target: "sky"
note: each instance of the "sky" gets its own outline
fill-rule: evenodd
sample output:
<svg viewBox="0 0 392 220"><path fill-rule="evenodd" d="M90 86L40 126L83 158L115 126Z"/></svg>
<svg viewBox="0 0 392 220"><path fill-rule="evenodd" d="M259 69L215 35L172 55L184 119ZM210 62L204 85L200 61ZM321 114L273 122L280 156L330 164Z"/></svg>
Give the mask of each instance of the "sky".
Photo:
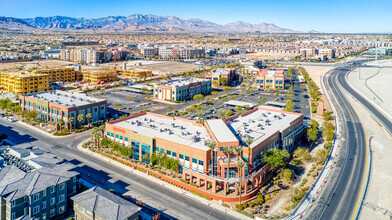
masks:
<svg viewBox="0 0 392 220"><path fill-rule="evenodd" d="M184 0L180 1L174 0L0 0L0 16L23 18L35 17L39 16L43 17L59 15L73 17L95 18L109 16L128 16L134 14L151 14L163 16L176 16L184 19L197 18L214 22L220 24L226 24L230 22L243 21L254 24L263 22L272 23L280 27L301 31L307 31L314 30L322 32L339 33L392 33L392 20L391 16L392 0L331 0L327 1L311 0L235 0Z"/></svg>

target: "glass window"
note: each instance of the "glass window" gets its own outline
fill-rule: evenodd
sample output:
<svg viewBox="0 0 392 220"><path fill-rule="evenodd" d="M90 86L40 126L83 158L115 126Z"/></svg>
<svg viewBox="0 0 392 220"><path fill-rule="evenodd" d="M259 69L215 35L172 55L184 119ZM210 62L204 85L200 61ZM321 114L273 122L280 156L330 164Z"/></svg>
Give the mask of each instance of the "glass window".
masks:
<svg viewBox="0 0 392 220"><path fill-rule="evenodd" d="M185 160L188 161L189 161L189 156L185 156Z"/></svg>
<svg viewBox="0 0 392 220"><path fill-rule="evenodd" d="M111 133L111 137L114 137L114 133Z"/></svg>
<svg viewBox="0 0 392 220"><path fill-rule="evenodd" d="M203 166L204 164L205 163L201 160L199 160L199 165Z"/></svg>
<svg viewBox="0 0 392 220"><path fill-rule="evenodd" d="M171 151L167 150L167 155L171 155Z"/></svg>
<svg viewBox="0 0 392 220"><path fill-rule="evenodd" d="M198 164L197 163L197 159L196 158L192 158L192 163Z"/></svg>
<svg viewBox="0 0 392 220"><path fill-rule="evenodd" d="M123 136L120 136L120 140L123 140Z"/></svg>
<svg viewBox="0 0 392 220"><path fill-rule="evenodd" d="M160 150L163 154L164 152L164 148L161 148Z"/></svg>
<svg viewBox="0 0 392 220"><path fill-rule="evenodd" d="M115 136L117 140L119 137L119 135L117 134Z"/></svg>
<svg viewBox="0 0 392 220"><path fill-rule="evenodd" d="M182 159L184 158L182 154L179 154L179 158Z"/></svg>
<svg viewBox="0 0 392 220"><path fill-rule="evenodd" d="M177 156L176 152L172 152L172 156L175 157Z"/></svg>
<svg viewBox="0 0 392 220"><path fill-rule="evenodd" d="M110 136L110 132L107 132L107 136Z"/></svg>
<svg viewBox="0 0 392 220"><path fill-rule="evenodd" d="M128 141L130 140L126 137L125 136L125 141L129 142Z"/></svg>

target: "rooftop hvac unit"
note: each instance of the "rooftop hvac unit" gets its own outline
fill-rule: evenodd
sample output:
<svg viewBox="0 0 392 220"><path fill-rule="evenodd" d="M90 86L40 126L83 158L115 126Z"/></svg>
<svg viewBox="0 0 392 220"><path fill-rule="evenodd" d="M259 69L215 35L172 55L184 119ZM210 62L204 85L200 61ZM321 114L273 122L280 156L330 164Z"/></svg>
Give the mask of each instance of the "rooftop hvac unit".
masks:
<svg viewBox="0 0 392 220"><path fill-rule="evenodd" d="M144 118L144 121L148 121L148 119L146 118Z"/></svg>

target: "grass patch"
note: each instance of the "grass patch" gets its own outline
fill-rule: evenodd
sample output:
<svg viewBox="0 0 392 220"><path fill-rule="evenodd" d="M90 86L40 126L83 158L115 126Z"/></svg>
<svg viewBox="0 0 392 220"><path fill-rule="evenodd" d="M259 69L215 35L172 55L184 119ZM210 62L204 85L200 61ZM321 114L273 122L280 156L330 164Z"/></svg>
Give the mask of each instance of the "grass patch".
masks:
<svg viewBox="0 0 392 220"><path fill-rule="evenodd" d="M208 196L193 190L191 190L191 194L192 193L195 195L197 195L201 197L210 201L212 200L212 198Z"/></svg>

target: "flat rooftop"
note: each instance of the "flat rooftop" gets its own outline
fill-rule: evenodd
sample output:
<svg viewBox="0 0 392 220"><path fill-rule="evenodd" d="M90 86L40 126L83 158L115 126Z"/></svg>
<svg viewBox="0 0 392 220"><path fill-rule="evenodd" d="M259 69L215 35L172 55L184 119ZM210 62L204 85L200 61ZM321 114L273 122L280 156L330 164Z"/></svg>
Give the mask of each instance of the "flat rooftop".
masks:
<svg viewBox="0 0 392 220"><path fill-rule="evenodd" d="M210 127L211 131L215 137L218 142L235 142L239 140L236 137L227 126L221 119L214 119L212 120L206 120L207 125Z"/></svg>
<svg viewBox="0 0 392 220"><path fill-rule="evenodd" d="M273 101L268 101L264 104L268 105L282 107L282 108L286 106L287 104L288 103Z"/></svg>
<svg viewBox="0 0 392 220"><path fill-rule="evenodd" d="M285 112L280 111L271 109L265 109L260 107L252 112L243 116L240 116L231 120L228 126L231 131L235 134L239 141L243 141L247 136L252 137L254 141L250 147L255 146L262 142L278 131L285 129L294 121L302 116L301 114Z"/></svg>
<svg viewBox="0 0 392 220"><path fill-rule="evenodd" d="M215 75L217 75L226 74L230 71L235 69L225 68L218 68L220 69L215 69L208 73Z"/></svg>
<svg viewBox="0 0 392 220"><path fill-rule="evenodd" d="M2 72L7 75L20 77L24 78L33 77L46 76L50 76L47 74L37 74L29 72Z"/></svg>
<svg viewBox="0 0 392 220"><path fill-rule="evenodd" d="M255 106L256 106L256 105L250 102L239 101L235 100L230 100L226 102L223 103L226 105L237 106L246 107L244 106L249 106L251 108Z"/></svg>
<svg viewBox="0 0 392 220"><path fill-rule="evenodd" d="M59 90L54 90L52 91L47 91L22 95L24 96L46 101L63 106L67 107L78 106L89 105L87 104L97 103L105 100L103 99L92 97L79 93L71 93Z"/></svg>
<svg viewBox="0 0 392 220"><path fill-rule="evenodd" d="M192 83L206 81L211 81L207 79L191 78L176 78L171 80L170 80L164 83L159 84L159 85L168 86L184 86L189 84Z"/></svg>
<svg viewBox="0 0 392 220"><path fill-rule="evenodd" d="M205 127L203 126L200 127L195 125L191 122L165 117L158 116L150 113L146 113L146 114L125 120L113 123L113 125L121 127L127 129L131 130L136 133L139 133L152 138L159 138L167 140L184 145L205 151L208 151L207 142L213 141L208 134Z"/></svg>

